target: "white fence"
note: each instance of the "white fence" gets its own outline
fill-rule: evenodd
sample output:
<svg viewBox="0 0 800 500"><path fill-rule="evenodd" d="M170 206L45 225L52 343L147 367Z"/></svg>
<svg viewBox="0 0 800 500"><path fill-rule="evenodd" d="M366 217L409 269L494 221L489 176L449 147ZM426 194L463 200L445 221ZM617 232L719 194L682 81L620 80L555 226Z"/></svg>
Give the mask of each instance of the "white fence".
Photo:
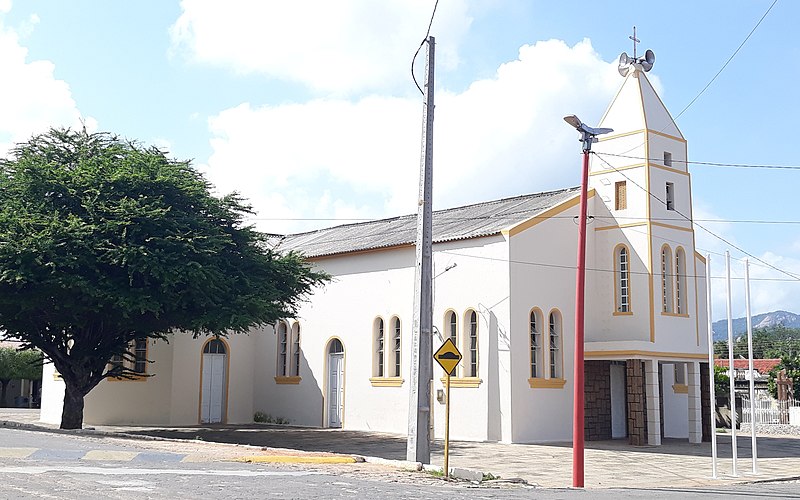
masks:
<svg viewBox="0 0 800 500"><path fill-rule="evenodd" d="M770 398L757 398L754 400L755 414L755 424L790 424L789 414L792 407L800 407L800 401L793 399L785 401L780 401ZM751 402L748 398L742 397L742 405L741 424L751 424Z"/></svg>

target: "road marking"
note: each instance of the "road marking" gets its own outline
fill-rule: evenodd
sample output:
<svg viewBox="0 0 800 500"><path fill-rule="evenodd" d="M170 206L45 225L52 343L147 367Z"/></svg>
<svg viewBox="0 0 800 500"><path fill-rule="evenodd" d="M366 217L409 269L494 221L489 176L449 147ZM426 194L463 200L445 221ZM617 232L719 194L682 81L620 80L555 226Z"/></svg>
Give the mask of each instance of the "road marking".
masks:
<svg viewBox="0 0 800 500"><path fill-rule="evenodd" d="M36 448L0 448L0 458L27 458L39 449Z"/></svg>
<svg viewBox="0 0 800 500"><path fill-rule="evenodd" d="M356 463L356 459L349 456L249 456L236 459L233 461L249 463L285 463L308 464L333 464Z"/></svg>
<svg viewBox="0 0 800 500"><path fill-rule="evenodd" d="M114 476L115 475L177 475L200 476L222 476L245 477L281 476L299 477L322 474L320 472L310 471L263 471L241 470L217 470L165 469L137 468L78 466L56 467L34 466L32 467L0 467L0 474L11 474L34 475L58 472L77 474Z"/></svg>
<svg viewBox="0 0 800 500"><path fill-rule="evenodd" d="M107 450L89 450L80 460L95 461L129 461L135 458L139 454L138 452Z"/></svg>

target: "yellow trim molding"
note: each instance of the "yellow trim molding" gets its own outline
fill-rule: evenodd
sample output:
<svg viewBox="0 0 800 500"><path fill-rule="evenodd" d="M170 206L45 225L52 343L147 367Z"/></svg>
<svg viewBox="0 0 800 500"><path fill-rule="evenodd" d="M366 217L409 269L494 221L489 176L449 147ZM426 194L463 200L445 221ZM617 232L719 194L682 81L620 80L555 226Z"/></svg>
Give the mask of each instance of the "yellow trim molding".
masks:
<svg viewBox="0 0 800 500"><path fill-rule="evenodd" d="M666 312L662 311L661 314L662 316L681 317L685 318L689 318L689 314L688 313L684 314L683 313L679 314L679 313Z"/></svg>
<svg viewBox="0 0 800 500"><path fill-rule="evenodd" d="M592 172L588 175L592 176L604 174L605 175L612 173L616 171L621 171L636 168L641 168L647 165L644 163L636 163L638 164L633 164L621 167L609 167L598 171Z"/></svg>
<svg viewBox="0 0 800 500"><path fill-rule="evenodd" d="M106 377L106 380L110 382L134 381L138 382L145 381L152 377L147 375L130 375L125 377Z"/></svg>
<svg viewBox="0 0 800 500"><path fill-rule="evenodd" d="M612 314L614 316L633 316L633 311L623 312L614 311Z"/></svg>
<svg viewBox="0 0 800 500"><path fill-rule="evenodd" d="M645 226L648 224L645 222L638 222L634 223L628 223L616 225L604 226L595 228L595 231L600 231L604 230L617 229L627 228L632 227Z"/></svg>
<svg viewBox="0 0 800 500"><path fill-rule="evenodd" d="M659 222L652 222L652 225L671 229L688 232L693 232L692 228L687 228L680 226L673 225Z"/></svg>
<svg viewBox="0 0 800 500"><path fill-rule="evenodd" d="M404 379L397 377L371 377L369 380L373 387L399 387L403 385Z"/></svg>
<svg viewBox="0 0 800 500"><path fill-rule="evenodd" d="M298 385L301 380L301 376L275 376L274 379L276 384L283 385Z"/></svg>
<svg viewBox="0 0 800 500"><path fill-rule="evenodd" d="M578 195L566 200L555 206L536 215L529 219L502 231L502 235L513 236L526 230L562 212L579 204L580 202L580 195ZM594 188L590 188L587 193L587 199L593 197L596 193Z"/></svg>
<svg viewBox="0 0 800 500"><path fill-rule="evenodd" d="M684 384L675 384L671 387L673 388L673 392L677 394L688 394L688 385Z"/></svg>
<svg viewBox="0 0 800 500"><path fill-rule="evenodd" d="M650 165L655 168L661 169L667 171L678 174L687 176L691 175L688 172L669 167L652 162L651 161Z"/></svg>
<svg viewBox="0 0 800 500"><path fill-rule="evenodd" d="M528 380L530 388L543 388L560 389L564 387L566 380L562 378L553 378L549 379L539 378L529 378Z"/></svg>
<svg viewBox="0 0 800 500"><path fill-rule="evenodd" d="M686 139L668 134L648 128L646 132L656 135L672 139L679 142L683 143L687 143ZM677 123L676 125L673 119L673 124L677 129ZM660 96L659 99L660 101ZM663 107L663 102L662 105Z"/></svg>
<svg viewBox="0 0 800 500"><path fill-rule="evenodd" d="M478 377L450 377L450 384L451 388L477 388L483 381ZM443 376L441 379L442 384L446 384L446 380Z"/></svg>
<svg viewBox="0 0 800 500"><path fill-rule="evenodd" d="M708 359L708 354L702 353L689 353L669 352L655 351L633 350L609 350L607 351L585 351L584 356L586 358L601 358L609 356L647 357L648 358L672 358L681 359L685 358L692 359Z"/></svg>
<svg viewBox="0 0 800 500"><path fill-rule="evenodd" d="M695 252L695 258L699 260L704 264L706 264L706 259L703 255L696 251Z"/></svg>

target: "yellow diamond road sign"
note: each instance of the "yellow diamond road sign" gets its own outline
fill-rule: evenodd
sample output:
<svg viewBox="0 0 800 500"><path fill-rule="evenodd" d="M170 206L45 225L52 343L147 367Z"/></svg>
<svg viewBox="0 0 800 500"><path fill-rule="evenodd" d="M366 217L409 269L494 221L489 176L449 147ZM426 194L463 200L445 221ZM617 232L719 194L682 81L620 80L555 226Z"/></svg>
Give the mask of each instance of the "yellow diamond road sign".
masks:
<svg viewBox="0 0 800 500"><path fill-rule="evenodd" d="M445 371L448 374L453 375L456 367L462 358L461 354L456 346L450 338L447 338L440 348L434 353L434 358Z"/></svg>

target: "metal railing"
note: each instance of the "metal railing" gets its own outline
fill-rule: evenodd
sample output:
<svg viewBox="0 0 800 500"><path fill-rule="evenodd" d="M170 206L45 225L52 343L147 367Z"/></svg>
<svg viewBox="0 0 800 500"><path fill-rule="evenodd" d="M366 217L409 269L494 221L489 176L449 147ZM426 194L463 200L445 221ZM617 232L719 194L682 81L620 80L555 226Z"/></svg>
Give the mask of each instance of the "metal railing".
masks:
<svg viewBox="0 0 800 500"><path fill-rule="evenodd" d="M800 401L793 399L782 401L770 398L755 398L752 405L755 410L755 424L789 424L789 408L800 406ZM742 405L741 424L751 424L752 419L751 404L750 398L742 397Z"/></svg>

